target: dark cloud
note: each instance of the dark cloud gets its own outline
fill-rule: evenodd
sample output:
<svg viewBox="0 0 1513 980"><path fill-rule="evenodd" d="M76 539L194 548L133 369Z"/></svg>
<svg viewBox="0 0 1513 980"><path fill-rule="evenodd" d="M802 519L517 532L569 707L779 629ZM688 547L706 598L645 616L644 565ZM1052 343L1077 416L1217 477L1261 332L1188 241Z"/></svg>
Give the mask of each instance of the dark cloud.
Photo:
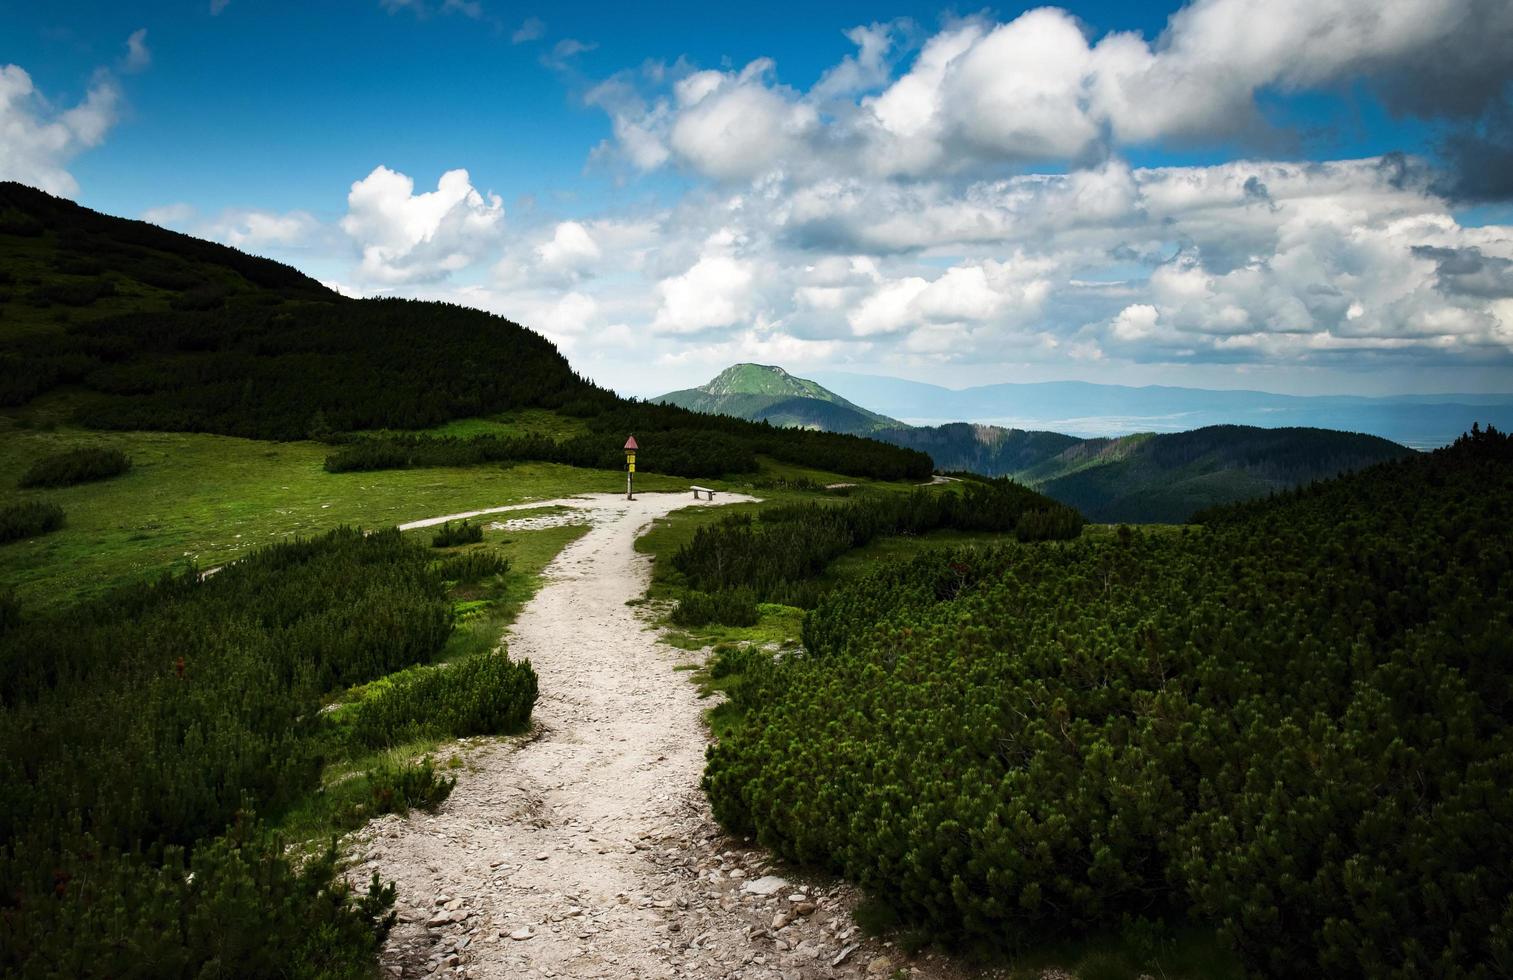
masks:
<svg viewBox="0 0 1513 980"><path fill-rule="evenodd" d="M1436 189L1452 199L1464 201L1496 201L1513 199L1513 87L1509 87L1508 98L1488 111L1478 123L1453 129L1442 142L1440 149L1445 162L1444 172L1436 183Z"/></svg>
<svg viewBox="0 0 1513 980"><path fill-rule="evenodd" d="M1414 246L1412 252L1416 257L1435 261L1438 286L1443 292L1487 299L1513 297L1513 260L1484 255L1478 247L1450 248L1426 246Z"/></svg>
<svg viewBox="0 0 1513 980"><path fill-rule="evenodd" d="M1276 204L1272 199L1266 184L1254 175L1250 175L1243 184L1243 192L1247 202L1266 206L1272 210L1276 210Z"/></svg>

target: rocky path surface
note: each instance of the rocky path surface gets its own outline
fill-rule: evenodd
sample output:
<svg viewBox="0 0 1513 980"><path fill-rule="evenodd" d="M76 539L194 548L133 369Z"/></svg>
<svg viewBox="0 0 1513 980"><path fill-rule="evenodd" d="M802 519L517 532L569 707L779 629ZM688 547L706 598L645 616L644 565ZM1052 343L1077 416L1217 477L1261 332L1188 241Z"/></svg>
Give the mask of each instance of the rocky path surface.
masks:
<svg viewBox="0 0 1513 980"><path fill-rule="evenodd" d="M512 657L529 657L541 681L533 734L521 739L472 739L459 747L467 766L451 796L434 815L391 816L370 824L354 840L355 878L375 869L398 883L400 920L383 955L388 975L408 977L720 977L787 980L894 975L902 960L882 943L863 942L849 914L855 895L837 882L806 883L771 866L762 852L724 835L711 818L700 785L707 735L695 686L673 668L695 656L666 646L627 603L647 590L651 562L633 550L634 539L656 518L693 502L680 494L642 494L633 502L607 495L551 502L578 508L592 529L560 553L507 638ZM903 975L921 976L928 961L903 968ZM752 499L729 493L719 503Z"/></svg>

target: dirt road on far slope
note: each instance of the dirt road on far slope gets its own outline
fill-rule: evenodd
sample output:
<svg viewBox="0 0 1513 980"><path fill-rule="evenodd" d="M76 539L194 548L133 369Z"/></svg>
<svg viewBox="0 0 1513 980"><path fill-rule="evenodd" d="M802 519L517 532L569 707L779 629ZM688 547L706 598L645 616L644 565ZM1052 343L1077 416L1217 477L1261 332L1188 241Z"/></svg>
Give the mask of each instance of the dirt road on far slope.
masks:
<svg viewBox="0 0 1513 980"><path fill-rule="evenodd" d="M533 739L472 739L461 748L469 767L437 814L377 820L356 836L357 876L376 869L399 884L401 920L385 951L384 966L391 976L809 978L892 974L900 959L889 948L860 941L849 913L853 897L844 886L783 881L759 851L724 836L712 821L699 785L707 737L695 686L672 668L695 657L662 644L627 601L645 594L651 563L632 549L636 536L656 518L693 502L681 494L647 494L632 502L607 495L559 502L581 509L592 530L566 548L546 570L544 587L522 612L508 638L511 656L530 658L541 679ZM719 503L750 499L729 493Z"/></svg>

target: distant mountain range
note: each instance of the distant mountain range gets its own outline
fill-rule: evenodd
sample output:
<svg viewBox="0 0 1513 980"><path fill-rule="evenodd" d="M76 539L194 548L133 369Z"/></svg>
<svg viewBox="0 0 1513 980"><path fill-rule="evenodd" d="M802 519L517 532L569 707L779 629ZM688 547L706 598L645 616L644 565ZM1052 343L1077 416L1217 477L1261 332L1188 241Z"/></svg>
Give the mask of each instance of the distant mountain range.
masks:
<svg viewBox="0 0 1513 980"><path fill-rule="evenodd" d="M701 412L730 415L787 427L806 428L865 435L880 429L904 426L897 420L865 409L811 381L796 377L776 366L741 363L726 369L706 385L672 392L653 400Z"/></svg>
<svg viewBox="0 0 1513 980"><path fill-rule="evenodd" d="M1513 429L1513 394L1400 395L1380 397L1348 396L1292 396L1245 390L1214 390L1161 386L1133 387L1075 382L1011 383L956 389L902 379L840 372L816 372L815 380L840 396L920 426L965 420L1027 430L1049 430L1081 437L1118 436L1141 432L1177 432L1221 423L1267 427L1315 427L1373 434L1421 450L1449 444L1475 422Z"/></svg>
<svg viewBox="0 0 1513 980"><path fill-rule="evenodd" d="M862 407L812 380L798 378L775 366L738 364L702 386L657 398L695 410L768 420L774 423L863 434L928 453L940 470L962 470L993 476L1010 476L1080 510L1092 520L1104 522L1181 522L1205 507L1250 499L1413 453L1408 447L1375 435L1298 426L1207 425L1185 432L1146 432L1110 437L1093 437L962 422L912 427ZM1039 389L1066 408L1076 392L1086 393L1093 408L1132 404L1125 392L1154 405L1158 396L1194 407L1213 394L1204 411L1219 413L1230 396L1262 393L1210 392L1193 389L1140 389L1093 385L1006 385L960 392L889 378L864 378L880 391L891 391L896 405L911 397L915 407L937 392L936 407L956 396L981 407L1008 390Z"/></svg>
<svg viewBox="0 0 1513 980"><path fill-rule="evenodd" d="M1082 439L1058 433L956 423L933 427L911 427L878 431L874 437L929 453L939 469L1009 476L1078 509L1097 522L1182 522L1207 507L1251 499L1414 453L1411 449L1376 436L1314 428L1262 428L1232 425L1209 426L1180 433L1142 433L1113 438Z"/></svg>

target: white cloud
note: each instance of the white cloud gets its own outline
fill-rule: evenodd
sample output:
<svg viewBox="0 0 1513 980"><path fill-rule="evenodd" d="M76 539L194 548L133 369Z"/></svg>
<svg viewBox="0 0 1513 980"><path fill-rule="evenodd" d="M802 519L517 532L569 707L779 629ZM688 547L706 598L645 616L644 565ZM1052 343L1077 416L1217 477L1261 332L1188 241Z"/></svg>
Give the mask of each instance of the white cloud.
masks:
<svg viewBox="0 0 1513 980"><path fill-rule="evenodd" d="M546 25L540 18L532 16L525 19L511 35L511 42L516 45L540 39L545 35Z"/></svg>
<svg viewBox="0 0 1513 980"><path fill-rule="evenodd" d="M209 11L212 16L217 16L224 11L232 0L210 0Z"/></svg>
<svg viewBox="0 0 1513 980"><path fill-rule="evenodd" d="M484 196L472 186L467 170L452 170L442 174L436 190L416 195L412 178L379 165L365 178L354 183L348 196L348 213L341 221L341 228L360 248L362 257L358 275L369 281L392 284L443 279L481 259L495 247L504 229L504 208L498 195Z"/></svg>
<svg viewBox="0 0 1513 980"><path fill-rule="evenodd" d="M18 65L0 65L0 178L15 180L61 196L74 197L80 188L66 168L73 157L100 144L117 120L121 97L118 87L108 73L98 72L82 101L70 109L55 109L36 89L29 74Z"/></svg>
<svg viewBox="0 0 1513 980"><path fill-rule="evenodd" d="M1433 118L1469 118L1498 103L1513 77L1513 61L1504 54L1513 40L1513 6L1502 0L1405 0L1383 5L1344 0L1196 0L1176 13L1155 43L1133 33L1114 33L1093 41L1070 13L1054 7L1035 8L1004 24L977 17L950 23L926 41L904 73L892 79L893 27L875 24L848 32L858 51L828 70L808 93L778 84L774 64L760 58L738 74L679 68L671 79L677 97L604 104L616 127L643 144L622 149L644 169L675 159L704 175L724 180L757 178L781 161L786 172L926 176L1042 161L1063 162L1097 158L1116 147L1176 139L1213 142L1267 133L1257 96L1266 91L1307 92L1361 80L1397 111ZM672 153L646 153L648 138L667 144Z"/></svg>
<svg viewBox="0 0 1513 980"><path fill-rule="evenodd" d="M152 58L151 53L145 42L147 28L140 28L132 33L126 41L127 53L122 67L124 71L132 73L144 70L151 65Z"/></svg>
<svg viewBox="0 0 1513 980"><path fill-rule="evenodd" d="M750 263L724 254L706 254L684 273L664 279L657 286L662 301L652 325L654 330L664 333L692 333L714 328L735 326L749 320L754 272Z"/></svg>
<svg viewBox="0 0 1513 980"><path fill-rule="evenodd" d="M280 213L248 209L228 209L199 229L198 233L244 250L255 251L272 247L287 247L307 244L320 228L319 222L308 212L298 210Z"/></svg>
<svg viewBox="0 0 1513 980"><path fill-rule="evenodd" d="M554 270L578 270L601 257L601 250L584 224L574 221L565 221L556 225L552 239L537 247L536 253L542 266Z"/></svg>
<svg viewBox="0 0 1513 980"><path fill-rule="evenodd" d="M178 230L183 230L196 214L196 209L187 203L177 202L146 209L141 215L142 220L167 228Z"/></svg>

